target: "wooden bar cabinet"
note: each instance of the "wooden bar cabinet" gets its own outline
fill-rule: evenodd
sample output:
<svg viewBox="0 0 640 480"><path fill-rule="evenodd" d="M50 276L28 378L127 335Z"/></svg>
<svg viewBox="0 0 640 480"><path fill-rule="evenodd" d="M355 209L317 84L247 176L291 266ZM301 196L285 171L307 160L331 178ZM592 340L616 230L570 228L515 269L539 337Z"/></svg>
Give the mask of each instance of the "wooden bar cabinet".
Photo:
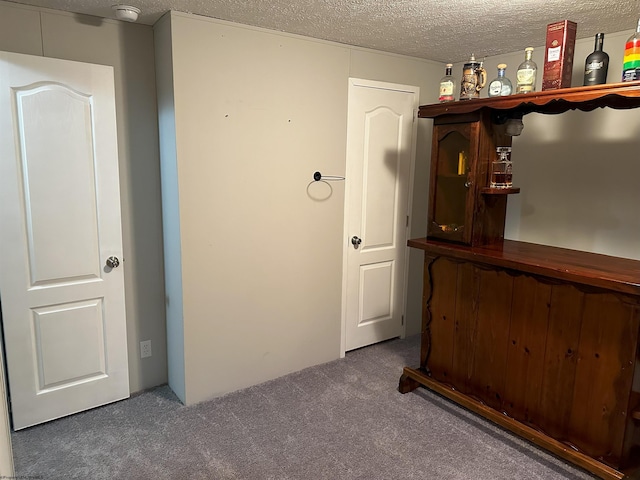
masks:
<svg viewBox="0 0 640 480"><path fill-rule="evenodd" d="M588 111L601 107L623 109L640 107L640 82L554 90L521 95L421 106L418 117L434 119L427 238L409 240L409 246L425 251L422 336L419 368L405 367L398 388L403 394L423 385L565 459L605 479L620 479L640 470L640 261L503 239L507 196L519 192L518 188L490 189L489 167L498 146L511 146L511 138L505 134L505 125L530 113L560 113L572 109Z"/></svg>

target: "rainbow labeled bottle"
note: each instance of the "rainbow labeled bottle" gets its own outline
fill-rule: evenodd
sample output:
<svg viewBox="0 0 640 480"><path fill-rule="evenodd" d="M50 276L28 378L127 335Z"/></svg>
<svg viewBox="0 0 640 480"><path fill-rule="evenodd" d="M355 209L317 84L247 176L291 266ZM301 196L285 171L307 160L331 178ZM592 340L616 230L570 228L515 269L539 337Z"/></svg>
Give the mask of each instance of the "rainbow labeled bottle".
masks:
<svg viewBox="0 0 640 480"><path fill-rule="evenodd" d="M622 79L623 82L628 82L640 80L640 21L639 19L636 33L627 40L624 53Z"/></svg>

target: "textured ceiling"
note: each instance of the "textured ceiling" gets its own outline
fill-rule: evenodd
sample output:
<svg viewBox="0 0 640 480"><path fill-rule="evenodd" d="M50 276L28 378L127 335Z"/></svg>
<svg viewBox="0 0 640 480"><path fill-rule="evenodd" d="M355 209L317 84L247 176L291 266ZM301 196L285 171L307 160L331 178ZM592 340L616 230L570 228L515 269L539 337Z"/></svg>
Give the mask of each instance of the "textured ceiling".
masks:
<svg viewBox="0 0 640 480"><path fill-rule="evenodd" d="M168 10L175 10L353 45L444 62L456 62L466 60L472 52L478 57L490 56L519 50L529 45L539 46L545 43L546 24L567 18L578 24L578 38L591 37L599 32L611 33L635 28L640 10L640 0L349 0L133 0L129 1L105 0L12 0L14 2L104 17L113 18L112 3L127 3L143 10L137 22L152 25Z"/></svg>

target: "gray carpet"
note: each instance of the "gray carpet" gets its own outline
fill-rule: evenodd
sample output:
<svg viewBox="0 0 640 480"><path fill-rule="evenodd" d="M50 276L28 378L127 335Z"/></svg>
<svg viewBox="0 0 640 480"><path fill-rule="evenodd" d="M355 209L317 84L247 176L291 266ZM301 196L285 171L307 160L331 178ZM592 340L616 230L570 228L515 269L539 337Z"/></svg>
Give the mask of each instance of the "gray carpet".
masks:
<svg viewBox="0 0 640 480"><path fill-rule="evenodd" d="M413 337L405 340L393 340L349 353L346 358L311 368L195 406L183 407L168 387L161 387L120 402L12 434L17 477L26 478L59 479L331 479L389 480L394 479L510 480L517 479L590 479L595 478L423 388L403 396L396 390L402 366L418 364L419 338Z"/></svg>

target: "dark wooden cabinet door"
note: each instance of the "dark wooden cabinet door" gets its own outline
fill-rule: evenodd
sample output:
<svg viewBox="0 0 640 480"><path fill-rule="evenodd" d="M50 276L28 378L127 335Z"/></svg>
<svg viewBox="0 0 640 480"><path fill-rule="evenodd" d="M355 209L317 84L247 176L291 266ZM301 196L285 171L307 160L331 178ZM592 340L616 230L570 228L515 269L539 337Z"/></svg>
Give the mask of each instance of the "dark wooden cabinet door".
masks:
<svg viewBox="0 0 640 480"><path fill-rule="evenodd" d="M478 147L479 121L472 122L442 125L434 125L434 132L432 152L429 217L428 228L429 236L442 239L467 243L471 242L474 206L474 192Z"/></svg>
<svg viewBox="0 0 640 480"><path fill-rule="evenodd" d="M493 243L503 238L506 209L506 194L494 194L501 189L494 189L488 193L490 163L496 158L496 146L511 146L511 139L494 126L487 111L458 118L452 116L439 118L434 121L432 145L428 224L428 237L470 245L479 245ZM505 189L503 193L514 192L518 189Z"/></svg>

